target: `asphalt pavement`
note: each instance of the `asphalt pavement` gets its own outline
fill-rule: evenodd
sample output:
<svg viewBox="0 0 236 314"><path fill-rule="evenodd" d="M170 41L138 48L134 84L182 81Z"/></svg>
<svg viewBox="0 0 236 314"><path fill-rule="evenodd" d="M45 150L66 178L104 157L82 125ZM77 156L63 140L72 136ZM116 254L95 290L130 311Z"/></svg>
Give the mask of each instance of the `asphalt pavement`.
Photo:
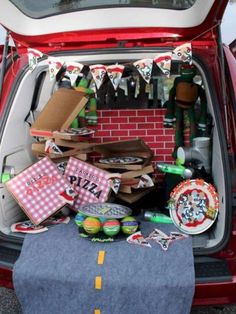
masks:
<svg viewBox="0 0 236 314"><path fill-rule="evenodd" d="M13 290L4 288L0 288L0 314L18 314L22 313L20 305Z"/></svg>
<svg viewBox="0 0 236 314"><path fill-rule="evenodd" d="M19 303L13 290L4 288L0 288L0 314L22 314L21 308ZM236 306L231 306L233 307L220 307L196 308L192 309L191 313L189 314L236 314ZM51 313L49 314L53 314L55 313Z"/></svg>

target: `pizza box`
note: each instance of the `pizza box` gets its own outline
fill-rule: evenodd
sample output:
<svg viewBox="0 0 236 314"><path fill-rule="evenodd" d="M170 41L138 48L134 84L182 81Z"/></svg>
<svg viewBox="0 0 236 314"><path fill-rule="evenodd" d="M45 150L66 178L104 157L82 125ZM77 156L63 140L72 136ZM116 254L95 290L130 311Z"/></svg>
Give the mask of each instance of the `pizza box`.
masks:
<svg viewBox="0 0 236 314"><path fill-rule="evenodd" d="M154 169L152 164L149 165L144 167L143 169L139 170L134 170L122 172L120 175L121 175L121 182L126 180L139 177L144 174L149 174L154 172Z"/></svg>
<svg viewBox="0 0 236 314"><path fill-rule="evenodd" d="M32 222L33 224L38 225L59 211L68 203L69 197L74 203L74 198L72 198L72 192L71 186L67 180L62 175L55 164L47 157L44 158L35 163L24 170L10 180L6 182L6 188L12 195ZM73 195L75 195L74 190Z"/></svg>
<svg viewBox="0 0 236 314"><path fill-rule="evenodd" d="M94 145L93 150L96 152L101 154L102 156L99 161L94 163L97 167L105 169L113 169L136 170L141 170L145 167L149 165L153 156L153 152L145 142L140 138L128 140L122 141L118 141L105 143Z"/></svg>
<svg viewBox="0 0 236 314"><path fill-rule="evenodd" d="M85 150L89 152L91 152L93 151L92 147L96 144L94 139L90 140L90 142L78 142L72 141L61 139L55 138L55 144L59 146L67 147L72 148L76 148L80 150Z"/></svg>
<svg viewBox="0 0 236 314"><path fill-rule="evenodd" d="M95 130L84 127L85 128L76 128L78 129L72 128L73 129L54 131L53 134L53 138L56 139L60 139L70 141L80 142L84 142L93 140L93 138L92 137L95 132Z"/></svg>
<svg viewBox="0 0 236 314"><path fill-rule="evenodd" d="M154 182L150 175L145 174L138 178L125 179L121 179L121 184L119 190L119 192L128 193L132 193L135 191L149 188L154 186Z"/></svg>
<svg viewBox="0 0 236 314"><path fill-rule="evenodd" d="M88 100L85 96L85 93L79 92L72 89L61 88L56 91L53 94L30 128L30 132L31 136L46 137L52 137L54 131L58 131L68 129L73 121L86 104Z"/></svg>
<svg viewBox="0 0 236 314"><path fill-rule="evenodd" d="M87 154L84 152L79 152L81 151L77 148L69 149L71 148L66 148L61 154L51 153L46 153L45 150L45 143L42 142L38 143L33 143L32 146L32 154L38 157L47 156L52 159L59 159L72 156L78 156L80 159L87 160Z"/></svg>
<svg viewBox="0 0 236 314"><path fill-rule="evenodd" d="M78 211L81 205L92 203L102 203L107 201L112 190L112 184L113 182L111 174L105 170L98 168L91 164L80 160L74 157L70 157L65 170L64 176L70 183L78 195L72 208L76 211Z"/></svg>
<svg viewBox="0 0 236 314"><path fill-rule="evenodd" d="M142 189L134 191L131 194L120 192L116 195L117 198L122 200L126 202L131 204L139 200L146 195L155 189L157 187L149 187L151 188Z"/></svg>

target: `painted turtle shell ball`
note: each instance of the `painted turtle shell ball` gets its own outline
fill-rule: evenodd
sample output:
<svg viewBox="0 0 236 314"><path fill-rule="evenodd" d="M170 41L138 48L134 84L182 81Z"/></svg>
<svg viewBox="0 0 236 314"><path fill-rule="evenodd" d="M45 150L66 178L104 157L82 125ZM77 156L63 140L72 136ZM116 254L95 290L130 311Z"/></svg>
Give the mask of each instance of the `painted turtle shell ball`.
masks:
<svg viewBox="0 0 236 314"><path fill-rule="evenodd" d="M83 222L83 227L85 231L89 234L95 234L99 232L101 228L101 223L99 219L95 217L87 217Z"/></svg>
<svg viewBox="0 0 236 314"><path fill-rule="evenodd" d="M126 216L128 217L124 217L121 221L121 229L123 233L128 234L132 234L136 232L138 228L138 223L135 218L131 216Z"/></svg>
<svg viewBox="0 0 236 314"><path fill-rule="evenodd" d="M85 221L86 216L80 213L77 213L76 217L75 215L75 223L80 227L82 227L83 223L84 219Z"/></svg>
<svg viewBox="0 0 236 314"><path fill-rule="evenodd" d="M102 227L103 225L107 220L106 218L102 217L98 217L99 221L100 219L101 225Z"/></svg>
<svg viewBox="0 0 236 314"><path fill-rule="evenodd" d="M116 219L108 219L110 220L106 220L103 225L103 231L106 235L110 236L114 236L119 233L120 229L120 222Z"/></svg>

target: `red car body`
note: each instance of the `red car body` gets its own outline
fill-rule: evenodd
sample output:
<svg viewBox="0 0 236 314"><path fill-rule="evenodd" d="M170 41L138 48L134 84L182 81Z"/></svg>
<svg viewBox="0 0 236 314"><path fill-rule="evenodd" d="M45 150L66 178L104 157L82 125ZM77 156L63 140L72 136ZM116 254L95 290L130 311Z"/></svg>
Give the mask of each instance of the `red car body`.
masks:
<svg viewBox="0 0 236 314"><path fill-rule="evenodd" d="M69 30L52 34L30 35L18 34L15 30L10 33L15 42L17 52L21 57L13 60L15 52L9 50L0 104L0 118L4 115L6 105L11 94L11 89L16 77L27 63L26 47L35 48L46 54L53 53L56 49L58 53L68 51L83 51L113 49L120 46L124 49L141 48L159 48L165 45L174 48L190 40L196 56L200 56L204 60L212 74L212 84L216 91L222 117L224 117L224 128L228 137L228 156L230 163L231 188L232 199L230 201L232 209L228 218L228 226L224 238L218 249L211 250L207 253L196 254L196 258L214 259L230 271L217 278L216 274L209 279L196 281L195 296L193 302L194 306L222 305L236 303L236 214L235 209L236 181L234 161L236 154L236 127L235 123L236 113L236 60L228 47L222 44L219 32L219 25L228 1L224 0L214 2L206 18L199 25L187 28L167 27L147 27L111 28L90 30ZM3 265L0 269L0 286L12 288L12 269ZM222 93L222 55L225 61L224 69L226 73L226 94L230 96L225 104L224 93ZM0 15L0 22L8 29L10 25L5 24ZM214 273L217 274L217 268Z"/></svg>

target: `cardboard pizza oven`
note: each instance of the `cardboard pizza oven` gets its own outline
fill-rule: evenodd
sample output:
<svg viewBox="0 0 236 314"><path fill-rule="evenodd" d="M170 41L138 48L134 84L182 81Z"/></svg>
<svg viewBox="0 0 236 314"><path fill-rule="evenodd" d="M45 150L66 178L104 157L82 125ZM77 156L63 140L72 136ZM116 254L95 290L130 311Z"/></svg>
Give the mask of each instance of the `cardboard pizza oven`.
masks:
<svg viewBox="0 0 236 314"><path fill-rule="evenodd" d="M105 169L115 169L136 170L140 170L151 163L151 160L153 156L153 152L145 142L139 138L128 140L123 141L111 142L100 144L95 145L93 148L94 151L101 154L102 158L121 157L139 157L143 159L143 162L136 164L118 164L102 163L98 161L94 163L97 167Z"/></svg>

